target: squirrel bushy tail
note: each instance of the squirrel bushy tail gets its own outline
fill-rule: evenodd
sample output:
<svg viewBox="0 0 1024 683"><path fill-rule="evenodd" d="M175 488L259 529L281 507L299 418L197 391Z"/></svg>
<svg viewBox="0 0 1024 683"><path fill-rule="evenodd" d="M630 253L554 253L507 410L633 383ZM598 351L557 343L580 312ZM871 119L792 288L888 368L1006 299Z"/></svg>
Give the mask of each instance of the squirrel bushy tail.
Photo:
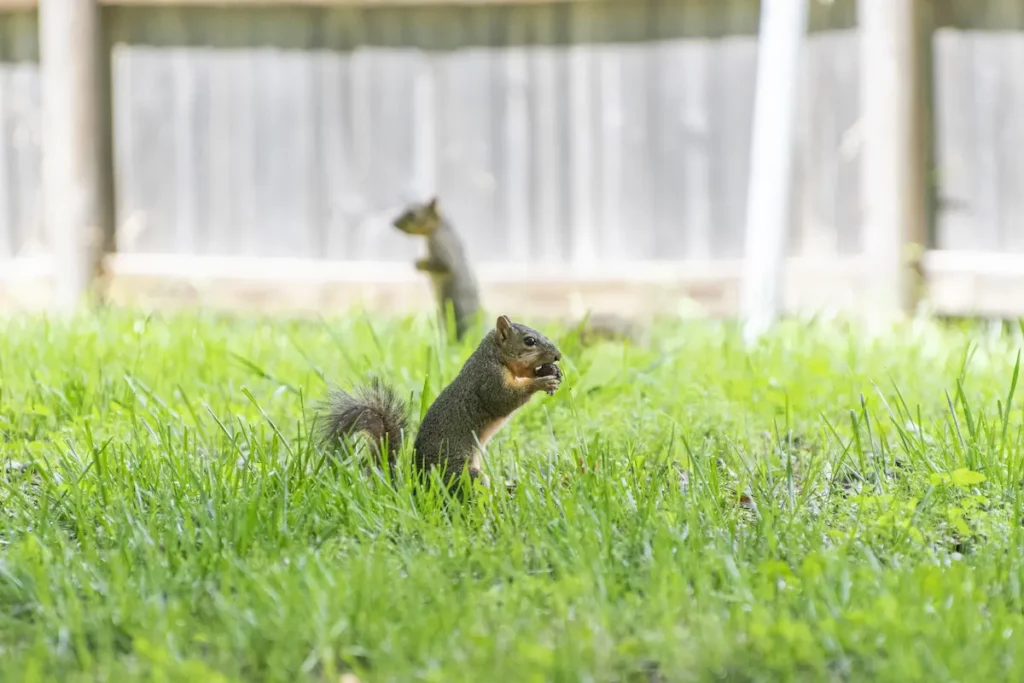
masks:
<svg viewBox="0 0 1024 683"><path fill-rule="evenodd" d="M387 456L389 467L393 470L396 464L396 459L402 445L403 435L408 423L407 406L394 390L378 378L374 378L367 386L361 387L352 394L339 389L332 392L323 411L323 423L320 428L322 442L327 443L361 432L369 436L377 467L381 466L381 442L387 440Z"/></svg>

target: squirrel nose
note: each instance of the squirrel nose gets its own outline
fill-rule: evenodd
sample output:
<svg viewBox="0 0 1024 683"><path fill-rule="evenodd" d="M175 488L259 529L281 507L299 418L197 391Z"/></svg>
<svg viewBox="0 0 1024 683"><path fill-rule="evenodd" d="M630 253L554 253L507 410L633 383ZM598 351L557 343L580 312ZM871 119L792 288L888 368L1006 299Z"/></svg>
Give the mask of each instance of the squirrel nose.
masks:
<svg viewBox="0 0 1024 683"><path fill-rule="evenodd" d="M559 362L561 360L561 356L560 353L556 353L555 356L554 360L555 362Z"/></svg>

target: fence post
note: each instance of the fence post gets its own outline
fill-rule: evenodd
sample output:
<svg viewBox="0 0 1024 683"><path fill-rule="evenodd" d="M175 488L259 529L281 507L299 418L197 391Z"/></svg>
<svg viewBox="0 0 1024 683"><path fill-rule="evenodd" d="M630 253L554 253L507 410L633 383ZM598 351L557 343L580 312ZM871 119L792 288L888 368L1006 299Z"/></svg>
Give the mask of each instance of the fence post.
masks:
<svg viewBox="0 0 1024 683"><path fill-rule="evenodd" d="M881 318L911 312L920 295L919 264L927 239L926 197L927 93L923 51L930 48L924 28L919 0L858 0L858 19L861 35L861 79L863 150L861 165L862 198L864 210L864 250L871 268L868 306Z"/></svg>
<svg viewBox="0 0 1024 683"><path fill-rule="evenodd" d="M103 37L101 10L97 0L39 0L39 31L41 66L42 128L42 193L44 224L55 262L54 303L59 310L72 310L87 299L99 270L104 251L112 246L113 236L110 148L109 60Z"/></svg>
<svg viewBox="0 0 1024 683"><path fill-rule="evenodd" d="M759 38L750 175L746 214L745 260L741 289L741 312L744 320L743 335L749 343L768 330L779 314L786 247L790 223L790 204L794 148L795 114L799 93L800 55L807 22L807 0L762 0Z"/></svg>

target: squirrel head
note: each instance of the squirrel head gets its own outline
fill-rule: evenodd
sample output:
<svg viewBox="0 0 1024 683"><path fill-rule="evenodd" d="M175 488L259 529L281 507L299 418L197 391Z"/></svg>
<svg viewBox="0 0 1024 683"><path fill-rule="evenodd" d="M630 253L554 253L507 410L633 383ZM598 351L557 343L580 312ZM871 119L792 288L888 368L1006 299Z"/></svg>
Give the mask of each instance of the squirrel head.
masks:
<svg viewBox="0 0 1024 683"><path fill-rule="evenodd" d="M560 361L562 355L555 344L538 331L524 325L512 321L504 314L497 319L494 334L494 339L502 362L516 377L534 377L538 368L543 365Z"/></svg>
<svg viewBox="0 0 1024 683"><path fill-rule="evenodd" d="M428 202L412 204L399 216L393 221L393 225L406 234L413 235L430 236L436 231L441 221L440 215L437 209L437 198L433 197Z"/></svg>

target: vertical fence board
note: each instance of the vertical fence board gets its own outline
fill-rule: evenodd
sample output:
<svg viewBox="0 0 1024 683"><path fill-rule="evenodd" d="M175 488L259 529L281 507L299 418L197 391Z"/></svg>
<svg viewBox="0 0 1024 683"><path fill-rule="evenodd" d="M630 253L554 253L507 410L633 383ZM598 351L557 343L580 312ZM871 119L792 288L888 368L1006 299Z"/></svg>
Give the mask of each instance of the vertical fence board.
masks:
<svg viewBox="0 0 1024 683"><path fill-rule="evenodd" d="M940 209L937 216L937 239L939 247L954 249L970 249L975 247L974 229L977 222L977 203L972 171L975 149L972 111L965 104L974 101L974 85L971 73L971 48L969 38L956 31L940 31L934 39L937 117L936 115L936 160L940 183Z"/></svg>
<svg viewBox="0 0 1024 683"><path fill-rule="evenodd" d="M532 153L530 142L533 132L531 127L532 95L530 88L529 52L530 20L529 13L522 8L514 7L504 10L499 25L500 63L496 67L496 75L504 84L504 89L495 93L495 110L500 161L497 182L498 222L504 232L504 252L506 261L527 262L535 257L531 235L532 184L531 179Z"/></svg>
<svg viewBox="0 0 1024 683"><path fill-rule="evenodd" d="M310 127L312 106L312 70L310 61L302 51L268 47L258 50L253 63L257 76L253 79L252 106L254 114L254 138L237 144L247 144L257 151L254 157L254 196L258 208L255 225L247 239L253 253L310 257L315 256L314 245L318 244L317 227L310 222L313 214L310 190L318 185L310 172L314 145ZM274 33L263 38L257 33L257 42L269 42L276 38L291 44L309 44L311 24L298 17L283 13L275 18L274 25L259 24L263 32L273 28Z"/></svg>
<svg viewBox="0 0 1024 683"><path fill-rule="evenodd" d="M497 213L497 164L494 141L500 140L495 122L494 91L503 89L504 84L494 56L486 47L492 40L491 14L476 8L450 9L452 16L448 29L453 31L452 42L463 44L437 61L437 108L434 116L438 127L439 161L439 186L443 199L471 257L488 260L505 260L505 240Z"/></svg>
<svg viewBox="0 0 1024 683"><path fill-rule="evenodd" d="M558 43L565 30L568 10L565 6L540 6L531 15L531 49L529 71L531 90L531 117L530 164L532 208L531 244L533 248L533 260L539 262L558 262L567 260L569 252L565 231L566 211L570 189L566 184L567 139L564 114L567 98L567 68L565 50L559 48Z"/></svg>
<svg viewBox="0 0 1024 683"><path fill-rule="evenodd" d="M116 122L114 135L118 222L120 226L118 248L126 252L172 252L176 250L178 180L188 181L187 175L178 172L178 157L175 135L175 113L174 62L165 52L149 46L136 46L129 49L116 50L113 69L117 92L114 99Z"/></svg>
<svg viewBox="0 0 1024 683"><path fill-rule="evenodd" d="M0 258L14 256L44 248L46 241L42 231L41 210L40 137L41 115L38 22L34 12L20 11L0 15L0 98L0 159L3 188L0 192Z"/></svg>
<svg viewBox="0 0 1024 683"><path fill-rule="evenodd" d="M595 46L596 16L600 9L591 4L571 5L569 19L568 76L569 98L566 109L569 137L569 174L571 190L568 227L572 226L572 258L574 262L587 264L596 261L600 250L596 228L597 167L599 156L596 141L596 110L598 101L594 76L597 64Z"/></svg>
<svg viewBox="0 0 1024 683"><path fill-rule="evenodd" d="M614 33L613 19L606 10L598 20L602 43L598 50L598 61L596 73L598 96L598 128L597 143L601 151L599 164L600 172L599 184L600 190L599 204L597 208L599 215L599 238L603 255L615 253L628 258L627 237L622 231L627 223L624 216L621 175L623 162L622 131L624 124L621 83L622 65L622 55L617 45L607 42Z"/></svg>
<svg viewBox="0 0 1024 683"><path fill-rule="evenodd" d="M712 201L714 205L714 233L712 239L712 255L719 258L740 258L743 254L745 207L747 190L757 52L755 33L758 19L757 7L742 0L724 0L715 19L716 28L725 35L716 44L715 55L711 61L708 84L712 120L717 123L713 128L712 156L714 160L712 180Z"/></svg>
<svg viewBox="0 0 1024 683"><path fill-rule="evenodd" d="M998 142L1000 165L998 171L999 193L1001 198L999 218L1000 250L1017 252L1024 251L1024 156L1020 152L1024 147L1024 87L1018 71L1024 63L1024 35L1006 33L1000 37L1000 47L1004 56L999 68L1001 86L1003 93L996 114L996 120L999 127ZM1024 8L1017 4L1015 8L1016 12L1024 12Z"/></svg>
<svg viewBox="0 0 1024 683"><path fill-rule="evenodd" d="M707 13L696 3L684 3L681 11L682 29L693 37L670 42L663 73L679 85L679 106L670 103L666 116L677 116L680 130L679 153L682 164L680 178L682 185L679 195L680 213L683 219L682 229L685 241L684 256L689 259L700 260L711 258L711 243L714 226L710 197L712 164L710 156L711 128L717 124L711 119L708 96L711 91L708 84L710 60L715 48L712 40L703 36L708 26Z"/></svg>
<svg viewBox="0 0 1024 683"><path fill-rule="evenodd" d="M974 97L968 105L973 107L973 117L976 128L977 153L975 159L975 194L981 219L974 232L974 248L995 249L999 246L999 220L1000 202L998 178L999 154L999 124L998 117L1001 99L999 70L994 67L999 55L998 45L992 39L974 41L971 58L972 70L970 77L974 85Z"/></svg>
<svg viewBox="0 0 1024 683"><path fill-rule="evenodd" d="M342 260L354 258L353 230L363 208L354 162L353 135L353 123L349 103L350 99L354 12L351 8L332 8L326 11L321 28L324 47L316 56L319 66L316 94L321 130L317 140L321 192L319 210L322 248L319 255L328 259Z"/></svg>
<svg viewBox="0 0 1024 683"><path fill-rule="evenodd" d="M15 226L13 213L14 197L11 188L12 183L10 137L11 139L7 99L10 91L8 69L4 65L0 65L0 260L12 257L15 248L14 237Z"/></svg>
<svg viewBox="0 0 1024 683"><path fill-rule="evenodd" d="M837 232L836 245L841 255L859 254L863 248L861 230L862 215L860 203L861 189L860 148L857 142L857 128L861 113L859 88L860 70L858 55L858 36L855 30L843 29L812 39L827 42L829 48L825 52L831 65L831 90L818 99L833 111L836 124L833 138L828 142L836 154L829 156L827 163L835 165L834 213L832 230ZM845 3L849 15L853 15L853 3ZM846 20L847 14L839 13L835 20ZM818 168L815 172L828 172L826 168Z"/></svg>

